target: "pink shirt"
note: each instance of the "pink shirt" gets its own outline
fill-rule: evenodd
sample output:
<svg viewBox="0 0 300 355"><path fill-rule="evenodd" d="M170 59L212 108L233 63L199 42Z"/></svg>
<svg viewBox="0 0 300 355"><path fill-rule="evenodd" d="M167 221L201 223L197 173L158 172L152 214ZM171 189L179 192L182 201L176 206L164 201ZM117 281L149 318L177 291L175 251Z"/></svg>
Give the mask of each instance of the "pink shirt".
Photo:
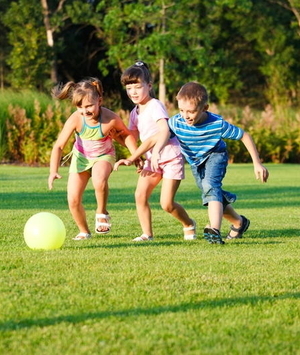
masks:
<svg viewBox="0 0 300 355"><path fill-rule="evenodd" d="M159 132L159 128L156 122L161 119L169 120L168 114L165 107L158 99L152 98L146 105L144 111L140 114L137 113L137 106L130 112L129 130L138 130L142 142L148 138ZM160 162L166 162L171 160L177 157L181 154L180 147L179 143L176 137L170 139L168 143L161 152ZM152 149L145 154L147 159L151 160L151 155Z"/></svg>

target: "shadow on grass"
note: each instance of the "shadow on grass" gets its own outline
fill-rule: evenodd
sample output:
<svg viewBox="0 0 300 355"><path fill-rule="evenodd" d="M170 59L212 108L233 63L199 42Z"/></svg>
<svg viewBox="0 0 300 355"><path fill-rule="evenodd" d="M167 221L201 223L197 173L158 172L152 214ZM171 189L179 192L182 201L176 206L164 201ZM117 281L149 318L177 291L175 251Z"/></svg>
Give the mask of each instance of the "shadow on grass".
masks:
<svg viewBox="0 0 300 355"><path fill-rule="evenodd" d="M253 186L245 188L229 188L228 190L237 194L238 198L238 209L246 208L249 209L253 208L288 207L299 207L299 187L269 187L265 186L264 190L257 191ZM68 208L66 192L48 191L46 192L21 192L1 193L1 202L0 209L27 209L38 208L42 210L64 210ZM132 188L124 188L120 189L112 188L110 191L108 206L110 210L127 210L129 206L135 208L134 193ZM203 208L200 194L200 190L195 187L196 189L182 192L179 190L176 196L176 200L188 209L192 209ZM95 208L96 202L93 190L87 190L84 195L84 204L87 210ZM160 195L160 191L158 190L153 192L150 202L153 210L161 209L159 203Z"/></svg>
<svg viewBox="0 0 300 355"><path fill-rule="evenodd" d="M64 249L96 249L100 248L105 249L128 248L150 248L165 247L183 245L190 247L193 247L194 244L198 242L195 241L191 242L177 241L179 242L156 242L154 241L150 243L120 243L116 244L98 245L92 245L69 247L64 247ZM243 241L240 240L236 241L226 241L224 245L211 245L212 248L225 248L229 246L234 244L253 245L258 245L256 244L262 245L281 244L284 242L276 241L258 241L254 240L248 241L243 240ZM203 240L206 245L209 245L207 241ZM198 241L203 242L199 238Z"/></svg>
<svg viewBox="0 0 300 355"><path fill-rule="evenodd" d="M254 232L253 230L251 237L254 239L274 238L286 238L299 237L300 235L299 229L280 229L276 230L271 230L273 231L268 230L259 232Z"/></svg>
<svg viewBox="0 0 300 355"><path fill-rule="evenodd" d="M271 302L288 299L300 299L300 293L286 293L286 294L270 296L254 296L205 300L200 302L192 303L186 303L175 305L168 305L150 308L139 308L111 311L92 312L75 315L68 315L49 318L33 319L25 319L21 321L9 321L0 323L0 331L11 331L35 327L40 327L51 326L62 323L70 323L75 324L87 321L88 320L98 320L114 317L119 317L124 318L124 317L153 316L168 313L172 313L187 312L193 310L210 309L226 307L233 307L239 305L249 305L254 306L257 304L264 302Z"/></svg>
<svg viewBox="0 0 300 355"><path fill-rule="evenodd" d="M174 234L174 237L166 236L161 236L156 238L150 242L132 242L105 244L97 244L102 242L97 237L85 242L90 243L95 243L84 245L85 241L78 243L73 246L67 246L63 249L93 249L102 248L106 249L125 248L146 248L180 245L192 246L196 243L202 243L209 245L207 241L199 234L197 240L189 241L185 241L179 238L177 234ZM225 247L231 245L244 244L253 245L258 244L262 245L281 244L285 242L283 241L270 240L269 238L294 238L300 236L298 229L284 229L280 230L272 230L271 235L269 230L262 231L258 232L252 231L247 236L240 239L227 241L224 236L225 245L211 245L211 247ZM119 239L123 239L124 235L115 235L108 237L113 240ZM107 242L106 238L105 242Z"/></svg>
<svg viewBox="0 0 300 355"><path fill-rule="evenodd" d="M102 248L106 249L125 248L130 248L151 247L159 247L166 246L180 245L184 244L184 241L158 241L160 242L154 241L153 241L145 243L145 242L118 243L116 244L98 244L81 246L75 247L77 249L93 249ZM64 249L73 249L75 248L73 247L67 246L69 247L64 247Z"/></svg>

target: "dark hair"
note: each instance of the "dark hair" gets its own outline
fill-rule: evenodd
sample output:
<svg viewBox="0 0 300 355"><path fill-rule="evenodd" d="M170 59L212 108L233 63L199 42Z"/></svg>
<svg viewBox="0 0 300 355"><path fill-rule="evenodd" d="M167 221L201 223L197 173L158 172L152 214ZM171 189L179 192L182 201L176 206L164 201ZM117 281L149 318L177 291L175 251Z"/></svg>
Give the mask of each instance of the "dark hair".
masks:
<svg viewBox="0 0 300 355"><path fill-rule="evenodd" d="M71 100L72 104L75 106L80 106L83 100L86 96L93 100L97 100L103 96L103 87L101 82L98 78L91 77L84 79L77 83L70 81L64 85L60 84L55 87L52 91L52 95L57 98L61 100L67 99Z"/></svg>
<svg viewBox="0 0 300 355"><path fill-rule="evenodd" d="M196 105L197 106L203 106L207 104L208 102L208 94L206 88L202 85L196 82L189 82L184 85L181 88L176 96L176 99L179 100L179 99L193 101Z"/></svg>
<svg viewBox="0 0 300 355"><path fill-rule="evenodd" d="M123 86L125 86L131 84L141 83L143 82L149 84L153 83L152 82L151 74L148 66L145 62L141 61L137 61L136 63L125 70L121 76L121 82ZM154 91L152 88L150 91L150 95L151 97L155 97Z"/></svg>

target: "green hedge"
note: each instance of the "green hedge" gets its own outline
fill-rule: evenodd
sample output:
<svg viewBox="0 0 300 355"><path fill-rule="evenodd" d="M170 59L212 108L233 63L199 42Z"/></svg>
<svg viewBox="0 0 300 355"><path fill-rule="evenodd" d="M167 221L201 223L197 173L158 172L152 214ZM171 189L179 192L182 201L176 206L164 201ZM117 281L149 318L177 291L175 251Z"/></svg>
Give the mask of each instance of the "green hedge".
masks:
<svg viewBox="0 0 300 355"><path fill-rule="evenodd" d="M56 101L44 94L28 91L18 93L6 91L0 95L0 162L17 163L32 165L48 165L53 145L65 121L71 113L71 109L68 103ZM276 111L269 105L262 111L254 110L247 106L243 108L229 107L219 107L211 104L210 111L224 115L225 119L241 127L251 134L256 144L263 162L284 163L300 163L300 114L295 110L286 107ZM251 162L251 158L242 143L238 141L227 141L230 158L230 162L243 163ZM117 159L126 157L130 154L127 149L116 143ZM128 122L129 111L115 110L127 125ZM63 152L67 154L71 149L73 143L71 140ZM174 114L177 110L172 109L170 114Z"/></svg>

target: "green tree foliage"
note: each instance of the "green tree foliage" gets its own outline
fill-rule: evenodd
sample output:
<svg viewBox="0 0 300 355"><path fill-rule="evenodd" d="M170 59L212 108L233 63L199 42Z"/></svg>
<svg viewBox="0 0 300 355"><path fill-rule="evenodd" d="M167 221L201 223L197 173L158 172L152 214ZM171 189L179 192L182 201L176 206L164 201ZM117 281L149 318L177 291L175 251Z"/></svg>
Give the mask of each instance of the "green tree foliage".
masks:
<svg viewBox="0 0 300 355"><path fill-rule="evenodd" d="M3 22L10 30L8 33L8 40L12 47L10 54L7 61L11 68L9 79L12 86L16 88L43 88L45 80L48 78L49 66L49 59L45 37L46 35L43 27L41 11L41 7L37 5L36 0L20 0L17 2L12 2L8 10L4 15Z"/></svg>
<svg viewBox="0 0 300 355"><path fill-rule="evenodd" d="M9 70L6 61L8 55L10 51L10 47L8 41L7 35L7 31L4 25L0 20L0 44L1 42L0 51L0 88L3 90L4 86L8 84L8 82L5 78L8 71ZM2 14L6 12L9 5L7 1L5 0L0 0L0 17L1 19ZM1 126L0 128L0 133L1 131Z"/></svg>
<svg viewBox="0 0 300 355"><path fill-rule="evenodd" d="M119 80L120 72L137 59L142 59L150 63L156 88L161 79L165 82L169 101L175 103L174 97L180 86L186 81L197 80L205 84L210 91L211 100L220 103L249 104L264 107L268 102L277 107L281 105L298 105L300 86L299 54L300 42L300 13L299 0L172 0L47 0L49 11L49 22L54 42L53 48L48 47L41 3L35 0L16 0L6 5L3 22L9 30L6 34L12 49L7 59L11 69L9 81L13 87L23 87L46 88L55 61L58 81L78 80L84 76L91 75L99 76L103 81L107 92L114 93L114 98L120 103L117 93L121 90Z"/></svg>
<svg viewBox="0 0 300 355"><path fill-rule="evenodd" d="M249 55L249 49L247 52L246 78L242 81L247 84L247 79L253 83L255 91L251 90L254 94L264 93L263 100L271 103L278 108L282 105L296 103L294 92L299 90L299 76L295 75L300 68L296 60L300 45L299 38L295 37L295 32L288 30L293 21L292 13L288 11L282 11L282 7L269 1L262 1L258 2L253 2L252 10L247 17L243 18L238 17L232 18L234 24L254 55ZM259 78L259 81L251 80L251 77L255 78ZM257 26L257 23L262 23L264 26ZM247 97L246 92L243 96ZM256 95L253 100L257 99Z"/></svg>

